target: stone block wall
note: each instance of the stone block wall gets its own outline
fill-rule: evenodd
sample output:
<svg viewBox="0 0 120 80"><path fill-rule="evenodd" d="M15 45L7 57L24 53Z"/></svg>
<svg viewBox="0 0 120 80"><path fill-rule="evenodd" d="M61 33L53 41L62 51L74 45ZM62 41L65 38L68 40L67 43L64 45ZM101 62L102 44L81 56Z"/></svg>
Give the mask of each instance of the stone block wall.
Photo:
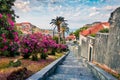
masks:
<svg viewBox="0 0 120 80"><path fill-rule="evenodd" d="M88 48L87 37L86 40L82 40L81 49L81 56L87 59L88 57Z"/></svg>
<svg viewBox="0 0 120 80"><path fill-rule="evenodd" d="M118 71L120 74L120 7L118 8L112 13L111 12L111 16L109 20L110 26L110 32L108 40L108 47L107 52L108 58L107 56L107 61L106 61L108 66L114 70Z"/></svg>
<svg viewBox="0 0 120 80"><path fill-rule="evenodd" d="M99 63L104 64L105 64L112 69L120 73L120 7L118 8L112 13L111 12L111 16L109 20L110 26L110 30L108 34L106 33L98 33L95 38L95 41L93 41L94 43L95 44L91 45L90 40L91 40L90 38L86 38L86 40L84 40L80 39L82 40L81 45L81 56L86 58L89 59L89 50L90 46L93 46L93 50L95 50L91 53L93 54L92 56L93 60Z"/></svg>
<svg viewBox="0 0 120 80"><path fill-rule="evenodd" d="M108 47L106 55L107 53L107 57L105 58L107 58L106 62L109 67L119 72L120 74L120 25L119 27L115 27L110 29L110 34L108 40Z"/></svg>
<svg viewBox="0 0 120 80"><path fill-rule="evenodd" d="M93 49L94 41L95 40L94 37L91 37L91 36L86 37L86 39L82 39L82 41L81 41L81 47L79 47L81 51L81 52L79 53L79 56L81 56L87 59L87 60L90 60L89 58L90 58L91 55L91 58L92 58L93 55L93 50L95 50ZM90 47L92 48L91 54L90 54ZM91 59L91 60L93 60Z"/></svg>
<svg viewBox="0 0 120 80"><path fill-rule="evenodd" d="M120 7L118 8L113 12L112 12L109 20L110 26L109 37L108 35L98 34L97 33L95 45L93 46L95 46L94 50L95 54L95 58L94 58L97 62L105 64L112 69L120 73Z"/></svg>
<svg viewBox="0 0 120 80"><path fill-rule="evenodd" d="M94 48L95 38L91 36L88 36L87 39L88 46L87 44L88 48L87 52L89 53L87 53L88 55L88 61L92 61L94 57Z"/></svg>
<svg viewBox="0 0 120 80"><path fill-rule="evenodd" d="M107 50L108 36L108 34L106 33L98 33L95 38L94 51L94 53L93 60L97 62L103 64L107 64L105 63L106 61L106 57L108 57L107 53L106 55Z"/></svg>
<svg viewBox="0 0 120 80"><path fill-rule="evenodd" d="M109 27L111 27L110 30L110 34L108 40L108 44L107 55L110 57L108 57L106 62L109 63L107 65L111 68L119 72L120 74L120 7L118 8L112 13L110 18L109 21L111 26Z"/></svg>

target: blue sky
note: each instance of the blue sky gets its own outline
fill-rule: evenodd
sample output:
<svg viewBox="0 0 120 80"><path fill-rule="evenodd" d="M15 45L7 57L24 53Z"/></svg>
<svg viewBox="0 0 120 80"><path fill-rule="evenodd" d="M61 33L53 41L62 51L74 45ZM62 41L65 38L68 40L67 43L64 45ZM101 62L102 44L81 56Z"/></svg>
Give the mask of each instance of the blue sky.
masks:
<svg viewBox="0 0 120 80"><path fill-rule="evenodd" d="M66 20L68 20L68 22L70 29L77 29L83 26L83 25L98 21L104 22L108 21L109 17L110 17L110 13L116 9L116 8L120 6L120 0L16 0L14 9L15 9L16 14L21 18L17 18L16 21L17 23L22 22L29 22L41 28L48 29L53 29L53 27L49 24L51 20L52 19L57 17L55 16L61 16L65 17Z"/></svg>

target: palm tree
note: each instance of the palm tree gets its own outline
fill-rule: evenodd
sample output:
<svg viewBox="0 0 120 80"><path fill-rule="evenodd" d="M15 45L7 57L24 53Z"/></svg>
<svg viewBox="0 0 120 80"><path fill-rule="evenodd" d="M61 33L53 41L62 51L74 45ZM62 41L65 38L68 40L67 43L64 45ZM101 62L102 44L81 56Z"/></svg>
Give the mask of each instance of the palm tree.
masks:
<svg viewBox="0 0 120 80"><path fill-rule="evenodd" d="M60 36L61 38L60 29L60 25L61 23L67 21L63 18L65 17L58 16L60 17L56 17L56 19L52 19L50 24L55 25L55 26L54 30L57 26L58 36L58 43L60 43Z"/></svg>
<svg viewBox="0 0 120 80"><path fill-rule="evenodd" d="M69 32L69 28L67 23L66 22L62 22L60 25L62 33L63 43L65 43L65 32L69 33L67 32Z"/></svg>

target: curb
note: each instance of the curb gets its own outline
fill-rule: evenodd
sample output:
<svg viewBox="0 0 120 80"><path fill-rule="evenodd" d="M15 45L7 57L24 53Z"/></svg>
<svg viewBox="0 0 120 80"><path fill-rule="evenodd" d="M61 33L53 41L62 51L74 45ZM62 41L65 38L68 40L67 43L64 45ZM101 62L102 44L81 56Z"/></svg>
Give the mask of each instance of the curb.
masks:
<svg viewBox="0 0 120 80"><path fill-rule="evenodd" d="M25 80L45 80L48 76L52 74L60 63L63 62L63 61L65 58L69 53L69 52L70 51L66 52L66 54L61 57L50 64L41 70L34 74Z"/></svg>
<svg viewBox="0 0 120 80"><path fill-rule="evenodd" d="M106 72L100 68L98 68L95 64L88 62L87 61L87 65L88 67L99 80L118 80L110 74Z"/></svg>

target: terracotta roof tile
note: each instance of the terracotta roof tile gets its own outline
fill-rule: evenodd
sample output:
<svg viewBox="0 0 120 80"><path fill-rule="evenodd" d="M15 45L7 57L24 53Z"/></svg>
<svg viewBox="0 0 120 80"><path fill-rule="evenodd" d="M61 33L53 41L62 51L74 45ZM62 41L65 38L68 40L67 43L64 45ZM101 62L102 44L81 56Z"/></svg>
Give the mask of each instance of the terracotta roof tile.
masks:
<svg viewBox="0 0 120 80"><path fill-rule="evenodd" d="M77 38L73 35L70 35L65 38L67 39L72 39L73 40Z"/></svg>
<svg viewBox="0 0 120 80"><path fill-rule="evenodd" d="M111 25L107 22L102 22L104 23L99 23L93 26L92 26L86 30L82 31L80 34L84 36L87 36L91 34L95 34L101 30L105 28L109 28L110 26Z"/></svg>

